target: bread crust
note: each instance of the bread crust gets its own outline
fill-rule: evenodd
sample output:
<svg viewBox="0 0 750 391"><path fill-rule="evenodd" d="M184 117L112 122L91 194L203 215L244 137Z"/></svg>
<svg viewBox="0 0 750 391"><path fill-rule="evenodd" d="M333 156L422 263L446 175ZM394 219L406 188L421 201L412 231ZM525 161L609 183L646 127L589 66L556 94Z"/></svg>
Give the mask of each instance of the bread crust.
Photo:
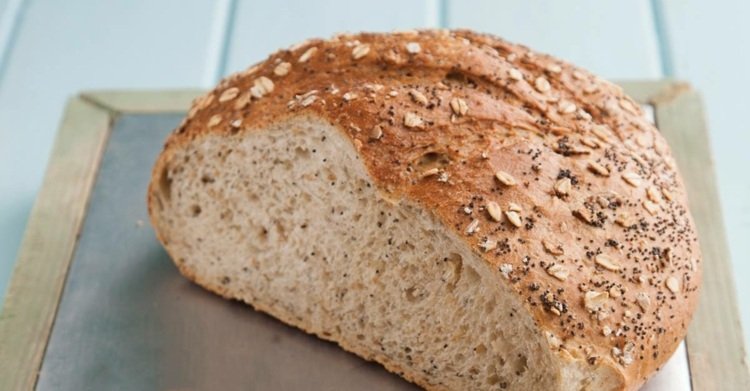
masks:
<svg viewBox="0 0 750 391"><path fill-rule="evenodd" d="M329 40L311 40L271 55L268 59L222 81L214 90L196 100L185 120L168 139L155 166L148 200L150 215L155 219L156 188L176 149L209 133L237 137L294 115L312 115L329 122L350 139L384 198L414 202L430 212L502 275L498 282L511 285L561 358L595 368L612 367L621 375L625 390L637 389L669 358L685 335L697 302L701 278L700 252L682 181L664 138L645 120L639 106L614 85L568 63L488 35L461 30L435 30L403 33L342 35ZM390 370L426 387L418 375L378 359ZM362 355L362 350L336 341L346 349ZM258 308L282 319L284 314Z"/></svg>

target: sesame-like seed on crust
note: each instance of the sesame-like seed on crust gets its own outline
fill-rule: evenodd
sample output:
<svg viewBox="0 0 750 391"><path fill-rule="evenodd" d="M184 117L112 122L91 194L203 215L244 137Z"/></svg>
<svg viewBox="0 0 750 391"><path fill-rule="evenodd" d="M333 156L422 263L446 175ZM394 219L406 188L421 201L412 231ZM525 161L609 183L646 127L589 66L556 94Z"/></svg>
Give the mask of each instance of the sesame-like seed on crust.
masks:
<svg viewBox="0 0 750 391"><path fill-rule="evenodd" d="M211 117L210 118L207 124L207 126L210 128L219 125L222 121L222 117L220 114L216 114Z"/></svg>
<svg viewBox="0 0 750 391"><path fill-rule="evenodd" d="M595 258L595 263L600 266L607 270L612 271L616 271L620 270L621 266L617 263L613 261L610 257L604 254L598 254Z"/></svg>
<svg viewBox="0 0 750 391"><path fill-rule="evenodd" d="M609 292L602 292L590 290L585 293L584 298L584 306L588 311L593 312L598 312L609 300Z"/></svg>
<svg viewBox="0 0 750 391"><path fill-rule="evenodd" d="M239 94L239 88L235 87L232 87L227 89L221 94L219 98L219 102L222 103L235 99Z"/></svg>
<svg viewBox="0 0 750 391"><path fill-rule="evenodd" d="M573 102L565 100L564 100L560 102L558 107L558 111L563 114L570 114L575 112L577 108L577 106Z"/></svg>
<svg viewBox="0 0 750 391"><path fill-rule="evenodd" d="M274 69L274 74L277 76L284 76L288 74L291 69L291 64L288 62L280 62Z"/></svg>
<svg viewBox="0 0 750 391"><path fill-rule="evenodd" d="M466 229L466 233L467 235L471 235L478 231L479 229L479 220L477 219L473 219L469 224Z"/></svg>
<svg viewBox="0 0 750 391"><path fill-rule="evenodd" d="M651 201L658 204L660 201L661 203L661 198L659 194L659 191L654 187L652 186L647 189L647 198Z"/></svg>
<svg viewBox="0 0 750 391"><path fill-rule="evenodd" d="M572 183L570 179L571 178L564 177L558 180L557 180L555 184L554 185L554 190L556 194L560 196L564 196L569 194L572 187Z"/></svg>
<svg viewBox="0 0 750 391"><path fill-rule="evenodd" d="M551 86L548 80L542 76L540 76L535 79L535 87L539 92L544 93L550 91Z"/></svg>
<svg viewBox="0 0 750 391"><path fill-rule="evenodd" d="M463 116L467 114L469 109L467 104L466 101L460 98L453 98L450 102L450 106L452 110L456 115Z"/></svg>
<svg viewBox="0 0 750 391"><path fill-rule="evenodd" d="M492 201L488 202L486 207L487 211L490 216L494 221L498 222L502 221L502 211L500 207L496 202Z"/></svg>
<svg viewBox="0 0 750 391"><path fill-rule="evenodd" d="M680 291L680 283L678 279L673 276L670 276L666 279L665 284L670 291L670 292L675 293L679 293Z"/></svg>
<svg viewBox="0 0 750 391"><path fill-rule="evenodd" d="M549 253L553 255L563 255L564 253L564 249L561 243L554 241L551 239L542 239L542 243L545 250Z"/></svg>
<svg viewBox="0 0 750 391"><path fill-rule="evenodd" d="M254 80L253 85L250 90L252 96L256 98L261 98L267 94L272 92L274 89L274 85L273 81L268 78L264 76L262 76Z"/></svg>
<svg viewBox="0 0 750 391"><path fill-rule="evenodd" d="M424 123L423 119L416 114L411 112L407 112L404 117L404 125L409 128L422 128L424 127Z"/></svg>
<svg viewBox="0 0 750 391"><path fill-rule="evenodd" d="M318 50L318 48L316 47L311 47L308 49L299 57L298 62L303 63L307 62Z"/></svg>
<svg viewBox="0 0 750 391"><path fill-rule="evenodd" d="M423 171L421 176L424 178L425 177L433 176L438 174L440 172L439 168L435 167Z"/></svg>
<svg viewBox="0 0 750 391"><path fill-rule="evenodd" d="M553 264L546 269L547 273L561 281L565 281L569 275L569 271L563 266L559 264Z"/></svg>
<svg viewBox="0 0 750 391"><path fill-rule="evenodd" d="M366 56L370 51L370 46L367 44L362 44L355 46L352 50L352 57L354 60L358 60Z"/></svg>
<svg viewBox="0 0 750 391"><path fill-rule="evenodd" d="M410 91L409 89L409 94L413 101L421 105L427 105L429 102L427 98L424 94L419 91L415 89L411 89Z"/></svg>
<svg viewBox="0 0 750 391"><path fill-rule="evenodd" d="M489 238L485 238L480 242L479 246L486 252L491 251L497 248L497 241L493 239Z"/></svg>
<svg viewBox="0 0 750 391"><path fill-rule="evenodd" d="M513 80L520 81L524 79L524 78L523 74L519 70L515 68L511 68L508 72L508 76Z"/></svg>
<svg viewBox="0 0 750 391"><path fill-rule="evenodd" d="M594 161L589 161L587 165L587 168L592 172L600 176L609 176L610 172L606 167Z"/></svg>
<svg viewBox="0 0 750 391"><path fill-rule="evenodd" d="M372 128L370 135L371 140L378 140L382 138L383 134L383 132L382 125L378 124Z"/></svg>
<svg viewBox="0 0 750 391"><path fill-rule="evenodd" d="M651 215L655 215L658 211L658 206L654 203L648 200L644 200L642 204L643 208Z"/></svg>
<svg viewBox="0 0 750 391"><path fill-rule="evenodd" d="M512 175L507 172L500 170L495 172L495 176L499 182L500 181L503 184L507 186L515 186L517 183L515 179Z"/></svg>
<svg viewBox="0 0 750 391"><path fill-rule="evenodd" d="M505 212L505 214L508 220L513 226L521 228L523 224L520 215L515 211L510 211L510 210Z"/></svg>
<svg viewBox="0 0 750 391"><path fill-rule="evenodd" d="M641 178L637 173L631 172L627 172L623 174L622 173L622 177L625 182L630 185L634 187L639 187L641 183Z"/></svg>
<svg viewBox="0 0 750 391"><path fill-rule="evenodd" d="M421 45L417 42L408 42L405 46L407 52L411 54L416 54L420 52L421 50Z"/></svg>
<svg viewBox="0 0 750 391"><path fill-rule="evenodd" d="M651 305L651 301L649 295L645 292L639 292L636 296L636 301L639 306L643 312L647 311Z"/></svg>

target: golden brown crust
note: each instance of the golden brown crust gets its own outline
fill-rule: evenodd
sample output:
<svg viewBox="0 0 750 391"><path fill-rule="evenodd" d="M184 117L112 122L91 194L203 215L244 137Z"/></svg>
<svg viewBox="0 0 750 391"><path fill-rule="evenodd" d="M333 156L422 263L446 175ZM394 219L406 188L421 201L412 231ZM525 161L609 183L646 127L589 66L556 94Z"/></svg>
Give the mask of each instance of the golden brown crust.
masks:
<svg viewBox="0 0 750 391"><path fill-rule="evenodd" d="M701 277L699 248L683 185L664 139L643 117L640 108L617 87L567 63L490 36L464 31L426 31L389 34L361 34L311 41L278 52L248 70L225 79L215 90L197 100L183 124L169 138L155 170L168 163L172 148L207 134L236 134L257 129L291 115L316 115L341 128L351 139L377 185L387 197L421 203L507 277L506 281L523 297L536 321L562 353L595 365L615 365L621 370L629 389L636 389L666 361L684 336L696 304Z"/></svg>

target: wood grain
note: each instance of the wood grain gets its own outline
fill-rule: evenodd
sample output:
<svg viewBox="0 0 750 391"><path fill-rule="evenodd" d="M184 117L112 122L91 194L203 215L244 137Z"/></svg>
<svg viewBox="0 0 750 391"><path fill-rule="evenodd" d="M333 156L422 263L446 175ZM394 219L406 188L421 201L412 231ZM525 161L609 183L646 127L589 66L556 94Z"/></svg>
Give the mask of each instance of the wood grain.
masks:
<svg viewBox="0 0 750 391"><path fill-rule="evenodd" d="M409 1L395 0L366 1L310 0L288 0L284 1L248 1L238 2L227 48L226 71L232 72L247 68L254 63L265 58L280 48L284 48L309 38L317 37L327 38L337 32L380 31L389 31L395 29L438 27L440 7L437 0L413 0Z"/></svg>
<svg viewBox="0 0 750 391"><path fill-rule="evenodd" d="M71 258L74 251L78 233L84 217L87 202L110 126L110 114L78 98L73 98L68 104L66 114L52 152L44 182L32 210L0 319L0 390L25 390L33 388L44 353Z"/></svg>
<svg viewBox="0 0 750 391"><path fill-rule="evenodd" d="M750 374L745 361L746 353L738 308L731 260L728 249L717 189L715 174L702 103L699 94L686 83L671 81L621 83L628 94L641 102L653 104L658 127L667 140L676 159L687 188L691 213L695 220L703 256L703 284L700 301L686 339L693 391L750 390Z"/></svg>
<svg viewBox="0 0 750 391"><path fill-rule="evenodd" d="M606 78L657 78L662 77L659 49L649 0L581 0L577 1L519 0L502 1L490 0L444 0L447 4L446 27L453 28L466 27L499 35L506 39L527 45L535 50L552 54L590 70Z"/></svg>
<svg viewBox="0 0 750 391"><path fill-rule="evenodd" d="M156 113L185 112L190 105L193 99L205 92L205 90L193 89L178 89L174 90L161 90L157 92L151 91L140 91L134 90L128 91L106 90L99 90L82 92L80 96L85 100L115 113L127 112L148 113Z"/></svg>
<svg viewBox="0 0 750 391"><path fill-rule="evenodd" d="M750 85L750 50L746 49L745 39L750 36L750 24L746 21L750 12L750 2L730 0L696 1L674 0L652 0L660 17L658 26L662 31L666 56L670 59L669 76L690 81L704 98L711 145L714 152L717 182L730 252L733 256L735 272L739 281L750 278L750 200L750 176L746 171L750 164L750 154L747 149L750 144L750 127L745 120L748 108L745 95ZM746 338L750 341L750 284L738 284L738 297Z"/></svg>
<svg viewBox="0 0 750 391"><path fill-rule="evenodd" d="M210 87L215 80L205 81L205 74L213 69L216 58L214 30L216 6L215 0L108 1L92 0L62 1L40 1L24 0L11 29L0 28L0 41L8 39L7 52L0 71L0 187L0 298L4 294L32 204L40 187L58 126L67 99L84 89L103 88L151 88ZM19 0L8 0L8 11ZM4 33L13 30L13 35Z"/></svg>
<svg viewBox="0 0 750 391"><path fill-rule="evenodd" d="M655 96L657 124L668 140L687 186L690 209L697 226L703 257L703 284L699 306L690 327L687 342L694 391L725 390L750 390L750 375L745 361L746 355L737 301L731 261L727 244L717 188L714 167L710 154L710 144L706 130L704 114L699 95L684 84L676 84Z"/></svg>

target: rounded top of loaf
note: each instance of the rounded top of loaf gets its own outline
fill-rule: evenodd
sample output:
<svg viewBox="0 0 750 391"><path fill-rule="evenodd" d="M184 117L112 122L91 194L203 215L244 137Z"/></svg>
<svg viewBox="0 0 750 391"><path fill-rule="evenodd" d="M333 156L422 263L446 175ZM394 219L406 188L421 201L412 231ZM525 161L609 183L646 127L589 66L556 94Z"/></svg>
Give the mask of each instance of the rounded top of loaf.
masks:
<svg viewBox="0 0 750 391"><path fill-rule="evenodd" d="M212 133L236 137L295 115L331 123L350 138L381 194L394 202L406 200L420 204L492 266L499 284L508 284L520 295L550 344L563 360L578 360L592 366L616 368L626 389L636 389L667 360L684 336L697 301L701 277L699 248L683 185L666 142L645 117L638 104L624 94L621 88L560 60L493 37L466 31L438 31L340 35L328 40L310 40L275 53L266 60L223 80L214 90L196 100L185 121L168 139L165 149Z"/></svg>

